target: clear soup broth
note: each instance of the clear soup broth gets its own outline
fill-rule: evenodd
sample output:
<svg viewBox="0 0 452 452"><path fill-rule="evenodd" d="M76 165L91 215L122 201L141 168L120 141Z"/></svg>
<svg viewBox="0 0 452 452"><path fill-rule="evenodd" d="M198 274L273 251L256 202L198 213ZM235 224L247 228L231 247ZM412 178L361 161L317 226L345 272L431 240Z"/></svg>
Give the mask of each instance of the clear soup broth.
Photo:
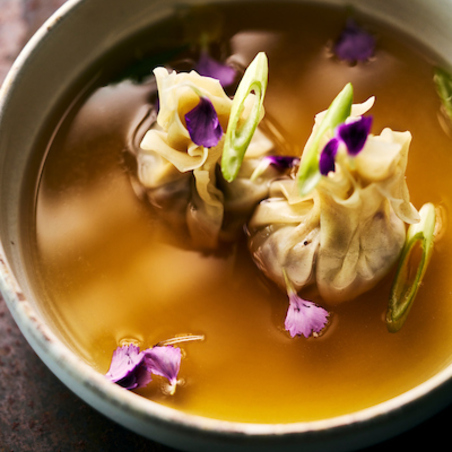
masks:
<svg viewBox="0 0 452 452"><path fill-rule="evenodd" d="M397 334L388 333L384 320L393 273L369 293L334 307L327 332L317 338L291 338L284 329L287 296L260 274L248 253L245 237L231 247L212 254L190 250L172 228L164 225L133 183L134 165L129 149L143 134L156 86L141 76L153 67L190 58L190 48L175 45L188 30L183 14L149 31L149 39L117 52L105 67L98 82L78 98L58 126L49 145L38 186L35 210L35 257L46 310L66 343L90 365L102 373L107 373L115 347L131 341L143 348L182 334L201 334L206 340L181 344L183 357L176 394L169 395L162 392L159 378L137 392L143 396L182 411L213 418L244 422L281 423L316 420L346 414L383 402L418 385L450 363L452 346L452 237L447 231L436 244L432 260L406 324ZM290 148L300 153L311 131L315 114L325 109L347 82L353 82L356 103L376 95L373 130L377 134L385 127L413 133L407 175L412 204L417 208L427 201L442 207L446 219L451 209L452 183L452 142L439 121L441 104L433 83L433 58L401 35L362 16L355 19L377 37L377 50L372 60L352 65L336 60L328 49L345 25L349 10L277 2L255 5L222 5L198 15L212 14L211 24L224 24L215 38L218 51L247 61L259 51L266 51L269 61L269 85L265 102L266 116L278 119Z"/></svg>

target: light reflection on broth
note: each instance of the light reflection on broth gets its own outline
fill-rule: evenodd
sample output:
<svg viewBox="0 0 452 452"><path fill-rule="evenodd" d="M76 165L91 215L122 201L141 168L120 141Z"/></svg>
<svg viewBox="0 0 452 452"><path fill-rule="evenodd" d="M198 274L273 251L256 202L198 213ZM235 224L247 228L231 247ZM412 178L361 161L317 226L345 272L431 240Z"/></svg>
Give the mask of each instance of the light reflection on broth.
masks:
<svg viewBox="0 0 452 452"><path fill-rule="evenodd" d="M334 308L330 329L319 339L290 338L284 328L287 298L261 276L248 255L245 240L218 255L204 255L177 245L181 240L159 223L149 206L135 193L127 167L128 157L124 152L133 130L146 111L152 86L126 82L98 89L62 127L53 142L45 164L36 205L37 257L48 300L47 309L69 345L100 373L107 372L113 351L122 340L133 340L143 348L180 334L205 334L205 341L182 344L184 355L180 376L183 382L173 397L161 393L158 380L138 392L166 405L192 413L228 420L251 422L290 422L311 420L344 414L379 403L414 387L449 363L452 340L451 259L452 239L446 232L436 247L427 275L405 326L396 334L389 334L383 321L391 279L358 299ZM450 213L452 161L451 142L441 128L437 118L439 103L432 81L431 63L392 33L369 24L370 29L377 30L378 50L375 61L350 67L328 56L327 43L336 37L344 23L344 12L280 4L277 11L262 9L257 16L242 11L237 19L234 7L225 8L233 57L237 61L246 61L258 51L267 51L270 67L269 88L265 102L266 112L285 126L291 146L301 150L311 130L315 113L324 110L346 82L354 83L356 103L375 95L374 132L387 126L397 130L410 130L413 136L407 175L412 202L417 208L430 200Z"/></svg>

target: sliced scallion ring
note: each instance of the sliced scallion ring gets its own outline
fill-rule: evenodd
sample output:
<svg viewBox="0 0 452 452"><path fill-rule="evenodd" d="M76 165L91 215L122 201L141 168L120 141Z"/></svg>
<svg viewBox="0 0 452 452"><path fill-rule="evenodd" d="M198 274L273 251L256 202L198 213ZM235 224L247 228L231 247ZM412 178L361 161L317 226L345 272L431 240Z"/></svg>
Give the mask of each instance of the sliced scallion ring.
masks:
<svg viewBox="0 0 452 452"><path fill-rule="evenodd" d="M305 150L301 160L300 166L297 174L298 188L301 196L306 196L314 189L321 178L321 174L319 168L319 148L321 139L326 132L332 130L347 119L351 113L351 108L353 101L353 87L351 83L348 83L333 101L327 111L316 132L308 149Z"/></svg>
<svg viewBox="0 0 452 452"><path fill-rule="evenodd" d="M268 62L265 52L259 52L246 70L237 90L232 103L230 116L226 132L221 164L221 168L223 176L228 182L234 181L239 171L246 151L261 118L261 113L268 80ZM246 98L253 91L256 97L250 114L243 124L239 124L244 107Z"/></svg>
<svg viewBox="0 0 452 452"><path fill-rule="evenodd" d="M433 251L434 235L436 219L436 213L434 205L430 203L425 203L419 211L420 217L419 223L410 225L408 229L405 245L402 252L394 281L391 290L389 304L386 316L387 327L390 332L398 332L403 325L411 308L425 273Z"/></svg>
<svg viewBox="0 0 452 452"><path fill-rule="evenodd" d="M442 102L443 107L446 113L452 121L452 77L449 73L442 69L436 68L434 76L434 80L438 94Z"/></svg>

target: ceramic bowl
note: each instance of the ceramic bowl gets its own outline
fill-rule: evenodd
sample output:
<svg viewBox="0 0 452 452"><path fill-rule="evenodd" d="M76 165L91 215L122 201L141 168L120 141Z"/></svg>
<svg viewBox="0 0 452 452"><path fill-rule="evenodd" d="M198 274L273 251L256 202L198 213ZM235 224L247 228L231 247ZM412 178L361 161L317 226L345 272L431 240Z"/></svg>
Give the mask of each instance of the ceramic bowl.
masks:
<svg viewBox="0 0 452 452"><path fill-rule="evenodd" d="M0 283L2 293L15 320L31 346L56 376L86 402L116 422L140 434L167 445L186 451L252 451L289 450L318 451L330 450L341 451L358 449L398 434L435 413L452 400L452 365L412 390L384 403L352 414L320 421L275 425L246 424L221 421L189 415L157 404L110 383L70 351L52 330L43 314L30 277L33 271L28 267L26 258L29 248L24 225L30 212L34 183L29 173L43 157L36 154L36 147L49 116L64 101L70 89L86 70L111 49L171 14L182 4L200 4L194 0L69 0L33 37L14 64L1 90L0 111L0 230L2 248L0 258ZM452 63L452 0L366 0L330 0L325 3L353 5L356 9L408 34L435 51L444 64Z"/></svg>

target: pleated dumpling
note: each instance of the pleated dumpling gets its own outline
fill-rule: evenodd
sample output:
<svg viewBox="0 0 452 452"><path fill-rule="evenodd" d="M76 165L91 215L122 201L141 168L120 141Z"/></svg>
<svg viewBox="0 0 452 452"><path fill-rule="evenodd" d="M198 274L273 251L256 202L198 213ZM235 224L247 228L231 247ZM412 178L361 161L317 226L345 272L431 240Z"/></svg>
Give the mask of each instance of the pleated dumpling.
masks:
<svg viewBox="0 0 452 452"><path fill-rule="evenodd" d="M249 224L249 246L254 259L262 271L271 279L286 289L287 281L297 290L315 283L323 300L329 305L352 299L372 288L384 277L397 261L405 241L406 229L405 223L415 223L419 221L418 212L410 202L405 177L411 134L407 132L396 132L386 127L379 136L370 133L371 118L363 116L373 104L373 97L365 103L353 105L349 115L342 123L319 134L326 112L317 115L312 134L304 151L318 139L318 149L324 149L319 157L321 174L314 188L306 194L300 194L300 181L295 178L274 181L271 186L269 198L259 204ZM357 153L353 148L360 138L362 142ZM364 136L358 137L360 128L365 129Z"/></svg>
<svg viewBox="0 0 452 452"><path fill-rule="evenodd" d="M152 205L173 225L186 231L193 246L200 249L215 249L223 238L231 239L238 228L242 229L243 224L259 201L267 196L271 170L254 182L249 181L250 169L254 168L262 157L273 151L273 143L258 130L253 136L244 157L244 162L236 180L226 184L221 175L220 166L233 100L227 96L218 79L199 75L196 71L178 73L159 67L154 70L158 91L158 114L156 120L145 135L136 154L138 180ZM254 93L249 93L240 112L240 123L246 122L257 101ZM225 211L229 211L228 220L225 225ZM258 119L262 119L262 112Z"/></svg>

